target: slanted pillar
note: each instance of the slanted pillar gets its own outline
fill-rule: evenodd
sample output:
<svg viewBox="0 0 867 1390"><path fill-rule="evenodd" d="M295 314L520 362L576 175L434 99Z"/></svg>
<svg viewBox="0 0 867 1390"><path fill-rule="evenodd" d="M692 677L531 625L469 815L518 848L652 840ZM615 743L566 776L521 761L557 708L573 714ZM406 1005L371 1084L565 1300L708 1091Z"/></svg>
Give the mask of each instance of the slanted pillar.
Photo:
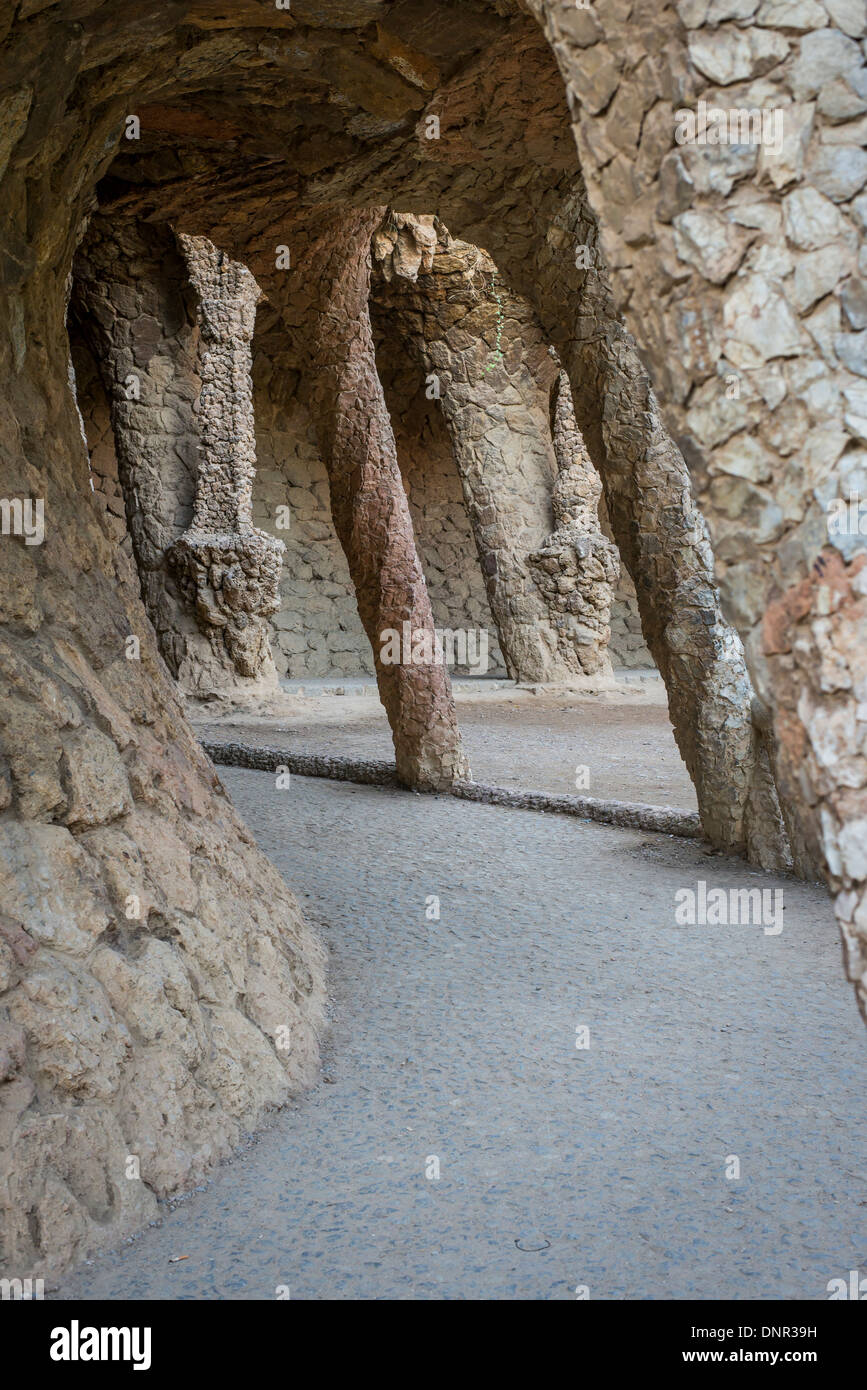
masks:
<svg viewBox="0 0 867 1390"><path fill-rule="evenodd" d="M420 790L436 790L470 774L461 745L449 675L435 640L432 609L415 542L410 512L398 465L395 441L376 365L368 304L371 262L370 239L383 214L381 209L342 213L324 227L309 248L298 274L316 297L298 337L298 348L305 353L309 401L329 479L333 519L356 591L360 617L372 647L380 695L391 724L398 776L404 784ZM401 660L393 661L395 637L400 637ZM408 651L403 632L415 634Z"/></svg>
<svg viewBox="0 0 867 1390"><path fill-rule="evenodd" d="M752 690L741 640L723 616L706 525L692 498L689 473L681 453L663 426L655 396L633 341L618 315L598 248L598 227L580 178L569 175L558 189L541 184L526 195L532 211L532 254L516 255L511 243L525 233L523 219L491 226L489 246L516 289L529 297L570 378L577 421L590 456L600 474L614 539L636 587L644 637L664 680L675 739L694 784L705 835L719 849L743 853L766 869L790 865L791 853L780 813L771 763L774 751L764 730L753 722Z"/></svg>
<svg viewBox="0 0 867 1390"><path fill-rule="evenodd" d="M501 650L511 677L522 682L565 682L584 673L580 662L558 629L559 611L552 614L528 564L529 555L543 544L551 529L551 487L556 474L549 419L550 390L557 373L529 306L518 302L498 281L496 264L479 248L453 239L441 223L391 211L378 230L373 244L377 269L373 298L381 322L416 358L421 376L439 403L450 438Z"/></svg>

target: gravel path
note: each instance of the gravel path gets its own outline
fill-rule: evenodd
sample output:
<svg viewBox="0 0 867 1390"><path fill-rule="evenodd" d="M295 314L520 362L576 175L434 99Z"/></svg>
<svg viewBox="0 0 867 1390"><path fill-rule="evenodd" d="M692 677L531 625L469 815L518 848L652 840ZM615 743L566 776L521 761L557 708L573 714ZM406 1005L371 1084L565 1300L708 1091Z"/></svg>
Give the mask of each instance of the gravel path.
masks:
<svg viewBox="0 0 867 1390"><path fill-rule="evenodd" d="M272 1299L281 1285L296 1299L573 1299L580 1284L596 1299L826 1298L827 1281L867 1263L867 1136L862 1095L867 1039L843 975L828 899L817 888L763 875L685 841L395 790L293 777L290 790L278 792L268 774L223 769L223 779L259 842L316 914L331 951L332 1028L325 1047L325 1084L277 1117L273 1126L201 1190L133 1243L80 1269L59 1290L63 1297ZM754 926L676 927L673 894L700 879L721 887L783 887L785 930L773 937ZM441 899L440 921L425 920L426 897ZM724 1177L728 1155L740 1156L741 1180ZM590 1027L590 1048L576 1050L576 1027Z"/></svg>

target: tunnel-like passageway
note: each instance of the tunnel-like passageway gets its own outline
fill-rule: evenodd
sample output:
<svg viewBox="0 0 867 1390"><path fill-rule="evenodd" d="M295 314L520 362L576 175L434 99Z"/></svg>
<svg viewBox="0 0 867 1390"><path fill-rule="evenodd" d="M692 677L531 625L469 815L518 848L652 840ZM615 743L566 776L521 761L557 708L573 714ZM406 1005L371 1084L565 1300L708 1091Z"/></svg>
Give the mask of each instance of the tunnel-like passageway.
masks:
<svg viewBox="0 0 867 1390"><path fill-rule="evenodd" d="M269 1116L316 1084L327 1019L325 956L313 927L320 899L333 941L348 918L325 874L376 875L435 838L463 865L454 830L491 839L492 880L466 906L466 954L499 938L480 897L498 906L520 962L491 973L520 1014L536 959L527 941L553 934L549 965L566 991L583 981L600 1014L622 988L640 1019L646 980L690 1019L691 1041L723 997L776 1058L786 1107L810 1086L806 1066L778 1046L793 1018L846 1029L825 970L833 914L858 1007L867 1009L867 586L859 498L867 489L864 8L847 0L789 4L688 0L320 0L139 0L135 6L26 0L0 15L0 668L0 1262L50 1276L153 1220L160 1200L194 1186ZM602 689L611 676L612 618L622 602L662 682L673 737L694 791L704 846L677 849L692 881L705 854L747 894L765 870L822 922L761 940L753 958L730 920L712 940L668 933L672 879L650 855L632 884L651 936L618 885L588 905L591 848L614 879L613 832L561 818L463 804L474 784L443 635L484 642L516 687ZM381 833L369 860L354 862L323 801L324 836L284 826L317 862L285 855L251 776L226 774L255 824L247 829L192 725L202 702L283 714L293 655L329 672L329 652L374 671L400 789L352 793ZM282 453L303 432L319 516L302 515ZM603 1091L551 1091L564 1115L571 1097L614 1126L629 1119L630 1047L619 1106L605 1116ZM813 1086L849 1105L850 1081L832 1048L813 1058ZM285 547L281 506L324 551L327 574ZM709 1088L749 1075L752 1105L762 1080L741 1056L730 1074L705 1052ZM710 1132L679 1130L691 1184ZM597 909L624 948L613 974L592 913ZM479 1075L487 1065L484 1010L468 1029ZM438 475L452 528L430 526ZM289 885L310 871L310 909L303 915ZM818 1154L814 1177L830 1203L834 1188ZM401 967L424 973L418 937ZM601 1194L608 1169L602 1148L592 1156ZM813 1275L802 1256L785 1290ZM406 810L407 846L388 816ZM713 110L717 140L695 124Z"/></svg>

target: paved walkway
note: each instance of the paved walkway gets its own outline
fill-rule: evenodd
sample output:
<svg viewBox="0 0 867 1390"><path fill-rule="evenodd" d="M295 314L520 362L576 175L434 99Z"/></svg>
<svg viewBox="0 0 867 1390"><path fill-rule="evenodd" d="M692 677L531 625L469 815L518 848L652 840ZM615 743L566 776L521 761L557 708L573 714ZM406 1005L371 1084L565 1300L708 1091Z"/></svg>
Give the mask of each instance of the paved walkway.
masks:
<svg viewBox="0 0 867 1390"><path fill-rule="evenodd" d="M265 773L223 770L224 781L259 842L317 915L332 953L333 1026L325 1049L326 1082L292 1108L208 1185L118 1254L102 1257L62 1284L61 1297L270 1299L284 1285L295 1299L573 1299L580 1284L596 1299L826 1298L827 1281L867 1264L867 1135L863 1099L867 1038L843 975L828 902L823 892L706 853L692 842L393 790L298 778L282 793ZM783 887L786 907L783 934L766 936L759 927L675 926L675 892L700 880L722 887ZM426 897L440 896L440 921L425 920ZM740 1158L740 1181L725 1180L728 1155ZM590 1027L590 1048L576 1050L576 1027Z"/></svg>

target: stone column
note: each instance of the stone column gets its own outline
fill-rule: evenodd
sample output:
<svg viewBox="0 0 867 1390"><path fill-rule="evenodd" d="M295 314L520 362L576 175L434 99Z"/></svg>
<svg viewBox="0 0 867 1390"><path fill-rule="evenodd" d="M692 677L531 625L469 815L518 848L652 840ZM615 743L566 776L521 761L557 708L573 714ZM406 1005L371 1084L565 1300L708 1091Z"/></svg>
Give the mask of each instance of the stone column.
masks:
<svg viewBox="0 0 867 1390"><path fill-rule="evenodd" d="M266 619L276 602L281 544L254 530L250 521L250 485L255 461L250 401L249 344L256 290L246 271L238 277L215 268L211 283L207 266L219 255L208 243L195 241L192 262L200 281L193 293L187 261L170 229L96 215L75 261L73 306L78 326L99 366L109 404L119 475L142 594L166 664L184 692L194 697L259 698L276 689L277 679L268 644ZM204 292L210 295L206 309L194 302ZM230 294L242 285L242 299L235 305Z"/></svg>
<svg viewBox="0 0 867 1390"><path fill-rule="evenodd" d="M391 723L398 776L406 786L434 791L470 774L460 739L448 671L437 648L431 604L416 547L409 508L398 465L394 437L377 370L368 306L371 263L370 241L383 209L343 212L318 229L296 273L311 299L303 324L291 323L298 304L285 303L287 318L305 362L306 387L329 480L333 519L356 591L360 617L372 647L380 695ZM390 660L389 635L398 637L403 660ZM280 303L280 285L275 283L274 298Z"/></svg>
<svg viewBox="0 0 867 1390"><path fill-rule="evenodd" d="M706 525L692 498L689 473L681 453L663 426L656 399L632 338L618 314L598 248L598 228L579 175L568 174L553 188L547 178L529 186L524 197L532 210L529 226L525 205L514 210L515 221L491 229L491 242L509 280L530 299L570 378L577 421L590 456L601 477L610 524L621 557L635 584L645 640L666 684L670 714L676 741L694 784L705 834L720 849L739 852L766 868L780 868L792 863L770 763L773 751L766 733L752 720L753 693L741 640L723 616Z"/></svg>
<svg viewBox="0 0 867 1390"><path fill-rule="evenodd" d="M536 553L529 555L529 565L539 587L546 598L566 659L577 659L584 674L610 673L610 613L613 588L619 575L620 563L616 548L603 534L598 520L602 483L588 456L576 421L568 376L561 369L555 389L553 440L559 473L551 493L556 530Z"/></svg>
<svg viewBox="0 0 867 1390"><path fill-rule="evenodd" d="M614 536L635 583L646 641L665 679L674 734L696 787L703 828L713 843L724 849L744 851L751 860L771 869L787 864L789 852L769 761L771 751L752 717L752 688L740 639L723 615L714 577L713 557L704 521L693 502L687 469L681 454L662 425L657 404L632 341L604 295L604 306L585 300L576 321L578 336L567 353L573 389L587 445L596 452ZM603 294L601 277L589 277L599 292Z"/></svg>
<svg viewBox="0 0 867 1390"><path fill-rule="evenodd" d="M199 298L198 315L201 332L200 452L192 524L168 552L182 592L216 653L224 650L241 676L256 679L271 663L267 618L279 608L279 579L285 545L252 525L252 483L255 471L255 437L253 416L251 347L259 290L250 272L204 239L182 235L179 239Z"/></svg>
<svg viewBox="0 0 867 1390"><path fill-rule="evenodd" d="M566 682L586 672L568 636L562 607L548 605L547 573L532 570L528 557L544 544L551 531L551 489L557 473L549 419L550 390L557 373L532 312L498 283L495 263L477 247L452 239L440 223L391 212L374 237L374 301L384 331L397 334L436 391L450 438L499 641L511 677L523 682ZM546 585L539 589L538 574L544 574Z"/></svg>
<svg viewBox="0 0 867 1390"><path fill-rule="evenodd" d="M713 572L713 557L704 521L693 502L685 462L661 423L658 407L630 337L609 312L592 319L587 301L575 321L582 336L567 353L575 401L585 438L602 474L609 517L620 552L635 582L645 638L666 683L670 715L678 746L694 783L705 834L719 848L743 852L762 867L780 868L790 859L769 759L771 750L752 716L753 692L740 639L723 617Z"/></svg>
<svg viewBox="0 0 867 1390"><path fill-rule="evenodd" d="M867 557L857 523L843 532L829 529L828 505L865 497L863 400L867 360L862 212L867 174L858 123L863 110L865 17L861 6L745 7L737 24L722 24L716 5L636 0L629 15L630 43L618 41L614 0L599 0L579 22L568 0L524 0L543 24L564 80L572 126L619 307L640 346L710 525L722 598L741 635L776 745L776 774L798 859L807 872L824 875L834 896L850 976L867 1019L867 740L864 632L867 621ZM740 113L760 106L762 139L738 140ZM703 133L701 109L723 111ZM804 23L788 23L796 11L810 11Z"/></svg>

